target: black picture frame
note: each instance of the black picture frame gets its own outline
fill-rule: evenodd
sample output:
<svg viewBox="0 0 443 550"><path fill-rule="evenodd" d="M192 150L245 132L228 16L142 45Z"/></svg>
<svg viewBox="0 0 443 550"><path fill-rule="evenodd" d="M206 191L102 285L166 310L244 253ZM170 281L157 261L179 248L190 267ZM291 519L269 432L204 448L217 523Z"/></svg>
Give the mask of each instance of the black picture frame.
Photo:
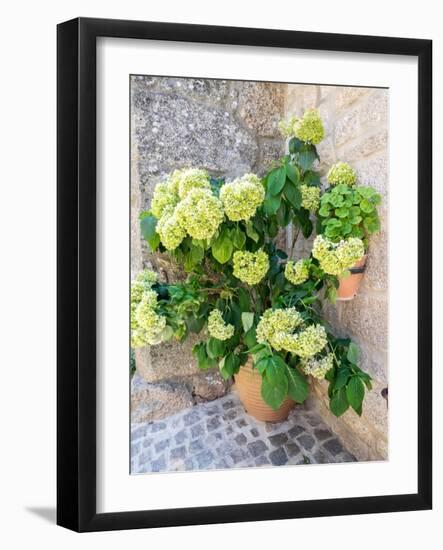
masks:
<svg viewBox="0 0 443 550"><path fill-rule="evenodd" d="M57 454L57 524L79 532L294 518L431 509L432 503L432 182L432 42L428 40L213 26L83 18L78 18L59 24L57 31L57 89L57 179L58 183L57 216L57 317ZM110 513L96 513L96 171L96 41L97 37L108 37L302 49L415 56L418 60L418 355L418 492L414 494L236 505Z"/></svg>

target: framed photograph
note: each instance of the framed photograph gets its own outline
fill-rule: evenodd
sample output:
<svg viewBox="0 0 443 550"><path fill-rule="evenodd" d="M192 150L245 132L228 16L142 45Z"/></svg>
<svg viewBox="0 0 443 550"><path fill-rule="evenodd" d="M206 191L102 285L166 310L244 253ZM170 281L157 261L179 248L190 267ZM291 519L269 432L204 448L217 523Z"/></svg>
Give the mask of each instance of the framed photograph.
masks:
<svg viewBox="0 0 443 550"><path fill-rule="evenodd" d="M432 505L432 314L432 203L432 43L428 40L81 18L58 25L58 502L57 523L76 532L430 509Z"/></svg>

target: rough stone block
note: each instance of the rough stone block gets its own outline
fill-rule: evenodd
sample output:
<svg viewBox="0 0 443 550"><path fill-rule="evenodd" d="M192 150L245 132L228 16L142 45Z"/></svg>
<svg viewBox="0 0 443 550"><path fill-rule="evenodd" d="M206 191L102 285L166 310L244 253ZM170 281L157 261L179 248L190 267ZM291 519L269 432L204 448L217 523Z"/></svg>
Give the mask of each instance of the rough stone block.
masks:
<svg viewBox="0 0 443 550"><path fill-rule="evenodd" d="M383 123L385 123L387 119L388 103L388 90L382 90L381 89L372 91L361 108L360 115L361 125L367 125L378 126Z"/></svg>
<svg viewBox="0 0 443 550"><path fill-rule="evenodd" d="M359 114L358 110L353 110L348 112L347 112L340 118L335 122L335 128L334 132L335 138L335 145L338 147L359 135Z"/></svg>
<svg viewBox="0 0 443 550"><path fill-rule="evenodd" d="M192 378L192 384L194 397L196 402L211 401L224 395L229 388L230 382L222 379L218 370L214 371L208 371L204 372L200 371L197 375Z"/></svg>
<svg viewBox="0 0 443 550"><path fill-rule="evenodd" d="M269 458L271 462L274 466L278 466L285 465L288 461L288 457L283 447L281 447L269 453Z"/></svg>
<svg viewBox="0 0 443 550"><path fill-rule="evenodd" d="M247 82L241 84L241 89L239 111L239 115L248 128L255 131L259 136L274 136L279 135L278 127L278 123L282 115L284 103L284 93L285 89L284 85L264 82Z"/></svg>
<svg viewBox="0 0 443 550"><path fill-rule="evenodd" d="M134 104L137 111L136 130L140 160L139 165L139 176L141 185L148 184L153 174L187 166L196 166L207 169L212 172L234 176L251 170L257 159L258 149L256 138L242 126L230 112L218 107L207 106L184 96L154 92L145 94Z"/></svg>
<svg viewBox="0 0 443 550"><path fill-rule="evenodd" d="M335 106L338 112L352 104L363 96L368 95L369 92L367 88L349 87L336 87L335 100Z"/></svg>
<svg viewBox="0 0 443 550"><path fill-rule="evenodd" d="M297 116L301 116L305 110L317 107L320 100L320 90L319 86L298 84L289 84L287 89L286 110L289 115L296 114Z"/></svg>
<svg viewBox="0 0 443 550"><path fill-rule="evenodd" d="M325 166L325 172L329 166L335 163L337 157L335 152L334 145L332 138L328 137L321 142L317 145L317 150L320 157L321 162L321 166Z"/></svg>
<svg viewBox="0 0 443 550"><path fill-rule="evenodd" d="M192 335L189 340L183 343L167 342L155 346L140 348L135 351L137 369L140 375L148 382L154 382L171 379L200 374L201 372L192 354L192 347L198 340L197 336Z"/></svg>
<svg viewBox="0 0 443 550"><path fill-rule="evenodd" d="M379 291L388 291L388 234L383 228L380 232L375 234L370 237L369 246L369 250L366 264L366 268L362 284L362 289L373 289ZM382 225L386 225L384 210L381 211Z"/></svg>
<svg viewBox="0 0 443 550"><path fill-rule="evenodd" d="M131 386L131 422L148 422L170 416L182 410L192 406L193 402L191 393L186 387L176 384L163 382L155 384L148 383L144 380L137 373L132 377Z"/></svg>
<svg viewBox="0 0 443 550"><path fill-rule="evenodd" d="M285 143L283 139L273 139L261 138L259 144L260 154L257 173L263 175L268 171L273 163L274 163L285 154Z"/></svg>
<svg viewBox="0 0 443 550"><path fill-rule="evenodd" d="M380 131L363 137L355 143L353 142L345 148L339 150L339 156L351 164L356 161L364 158L380 151L382 152L386 151L387 141L387 132L385 128Z"/></svg>
<svg viewBox="0 0 443 550"><path fill-rule="evenodd" d="M383 350L387 350L388 334L388 316L387 301L385 296L376 294L366 295L359 294L353 300L346 302L341 302L339 306L342 310L341 315L342 326L350 333L357 336L361 342L367 342Z"/></svg>
<svg viewBox="0 0 443 550"><path fill-rule="evenodd" d="M354 166L357 172L358 182L362 185L369 185L375 188L380 193L385 204L387 204L388 190L388 161L387 152L384 152L358 162Z"/></svg>

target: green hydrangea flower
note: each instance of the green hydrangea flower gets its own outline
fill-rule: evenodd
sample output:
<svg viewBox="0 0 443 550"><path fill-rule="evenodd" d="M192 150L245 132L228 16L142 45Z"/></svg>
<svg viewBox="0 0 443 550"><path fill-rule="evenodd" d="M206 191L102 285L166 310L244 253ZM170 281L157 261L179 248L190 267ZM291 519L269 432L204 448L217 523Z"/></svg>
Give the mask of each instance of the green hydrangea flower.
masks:
<svg viewBox="0 0 443 550"><path fill-rule="evenodd" d="M320 352L327 344L327 336L325 328L322 325L319 324L315 325L311 325L297 334L291 335L285 335L280 341L283 348L293 354L303 358L308 358L313 356Z"/></svg>
<svg viewBox="0 0 443 550"><path fill-rule="evenodd" d="M196 189L205 189L210 190L210 179L206 170L191 168L183 168L185 169L176 170L167 178L167 186L171 193L176 194L181 199L185 199L191 190Z"/></svg>
<svg viewBox="0 0 443 550"><path fill-rule="evenodd" d="M158 278L158 274L153 271L148 269L145 269L137 274L136 279L136 281L142 282L147 288L151 287L153 285L157 282Z"/></svg>
<svg viewBox="0 0 443 550"><path fill-rule="evenodd" d="M354 186L357 180L357 176L355 171L348 163L344 162L338 162L331 167L327 175L327 180L330 185L334 185L343 184L349 186Z"/></svg>
<svg viewBox="0 0 443 550"><path fill-rule="evenodd" d="M328 274L338 276L351 267L364 256L365 251L363 241L357 238L351 238L335 243L319 234L314 241L312 252L312 256L318 260L323 271Z"/></svg>
<svg viewBox="0 0 443 550"><path fill-rule="evenodd" d="M294 134L294 129L299 120L296 116L292 116L287 120L281 120L278 125L279 130L283 137L288 138L294 137L295 133Z"/></svg>
<svg viewBox="0 0 443 550"><path fill-rule="evenodd" d="M197 189L190 190L185 199L180 202L175 209L174 214L179 226L183 228L191 237L198 240L211 239L216 232L224 217L223 207L221 201L207 189Z"/></svg>
<svg viewBox="0 0 443 550"><path fill-rule="evenodd" d="M262 316L257 326L256 333L258 342L263 343L268 343L277 351L284 350L303 358L312 357L321 351L327 345L327 338L326 331L321 324L311 325L305 328L301 314L294 308L286 308L288 309L266 310Z"/></svg>
<svg viewBox="0 0 443 550"><path fill-rule="evenodd" d="M303 320L299 312L294 308L278 309L269 309L265 311L261 317L256 329L256 335L258 343L268 343L278 351L282 349L281 341L282 335L292 334L295 329L303 324Z"/></svg>
<svg viewBox="0 0 443 550"><path fill-rule="evenodd" d="M301 206L307 210L313 212L317 210L320 204L320 188L314 186L310 186L302 184L300 188L301 189L302 201Z"/></svg>
<svg viewBox="0 0 443 550"><path fill-rule="evenodd" d="M153 197L151 203L151 211L156 218L160 219L165 211L165 210L169 210L175 207L179 200L178 195L170 191L169 185L165 181L157 184L154 190Z"/></svg>
<svg viewBox="0 0 443 550"><path fill-rule="evenodd" d="M330 353L325 356L319 359L315 358L311 358L302 360L301 365L302 370L306 375L310 375L317 379L324 379L326 374L329 370L333 368L334 360L333 355L334 354Z"/></svg>
<svg viewBox="0 0 443 550"><path fill-rule="evenodd" d="M135 281L131 282L131 305L130 310L131 332L131 347L135 348L158 344L162 340L161 336L166 324L166 318L157 313L157 294L150 286L156 282L156 274L149 270L145 270L138 275Z"/></svg>
<svg viewBox="0 0 443 550"><path fill-rule="evenodd" d="M295 137L304 142L316 145L321 142L324 137L325 133L321 118L317 109L312 109L305 111L302 118L297 120L293 126L293 132Z"/></svg>
<svg viewBox="0 0 443 550"><path fill-rule="evenodd" d="M226 340L232 337L234 333L234 327L232 324L228 324L223 320L222 313L217 309L213 309L209 315L208 320L208 330L210 335L215 338L219 340Z"/></svg>
<svg viewBox="0 0 443 550"><path fill-rule="evenodd" d="M295 285L299 285L306 281L309 277L309 271L310 261L305 259L300 259L295 264L292 260L287 262L285 268L285 276L288 281Z"/></svg>
<svg viewBox="0 0 443 550"><path fill-rule="evenodd" d="M163 216L157 222L156 230L164 247L168 250L173 250L178 247L186 236L186 231L179 221L178 216L175 215L175 210L168 209L163 212Z"/></svg>
<svg viewBox="0 0 443 550"><path fill-rule="evenodd" d="M247 251L238 251L234 252L233 259L234 270L233 271L234 276L240 280L250 285L258 284L265 276L269 268L269 261L268 256L262 249L254 253Z"/></svg>
<svg viewBox="0 0 443 550"><path fill-rule="evenodd" d="M254 215L257 209L263 202L265 195L264 187L259 177L254 174L247 174L242 177L225 184L221 187L220 196L225 212L228 218L233 221L248 220Z"/></svg>

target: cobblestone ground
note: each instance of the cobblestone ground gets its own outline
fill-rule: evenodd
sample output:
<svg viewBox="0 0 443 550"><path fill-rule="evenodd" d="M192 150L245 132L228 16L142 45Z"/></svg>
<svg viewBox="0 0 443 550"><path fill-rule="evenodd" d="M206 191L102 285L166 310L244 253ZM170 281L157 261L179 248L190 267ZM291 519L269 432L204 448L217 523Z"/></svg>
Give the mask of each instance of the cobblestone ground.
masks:
<svg viewBox="0 0 443 550"><path fill-rule="evenodd" d="M238 468L319 463L331 463L355 461L355 457L350 454L316 414L299 405L291 412L287 421L280 423L263 423L246 414L235 391L215 401L200 404L160 421L131 424L131 473Z"/></svg>

